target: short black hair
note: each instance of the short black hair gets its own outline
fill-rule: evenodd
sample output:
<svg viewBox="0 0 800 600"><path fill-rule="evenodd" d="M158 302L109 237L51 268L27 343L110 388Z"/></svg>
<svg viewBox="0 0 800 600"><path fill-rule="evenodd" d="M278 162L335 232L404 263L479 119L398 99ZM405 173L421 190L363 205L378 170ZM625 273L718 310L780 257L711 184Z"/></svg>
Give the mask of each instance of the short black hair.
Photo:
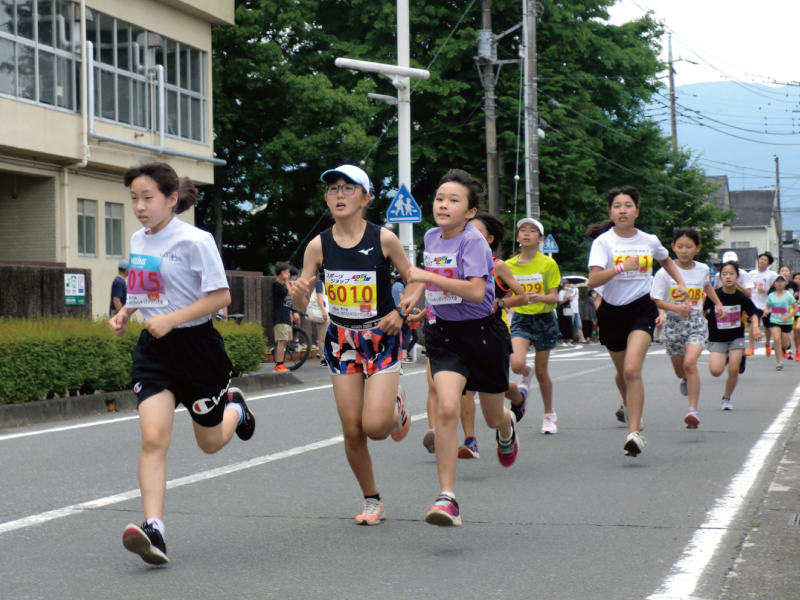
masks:
<svg viewBox="0 0 800 600"><path fill-rule="evenodd" d="M298 276L299 274L299 273L298 269L292 266L292 267L289 268L290 274L290 276Z"/></svg>
<svg viewBox="0 0 800 600"><path fill-rule="evenodd" d="M279 262L275 264L274 269L275 276L280 276L283 272L291 269L290 265L286 263L282 262Z"/></svg>
<svg viewBox="0 0 800 600"><path fill-rule="evenodd" d="M773 264L775 259L774 258L772 254L768 251L764 252L758 256L759 260L762 256L767 256L769 263L767 264L771 265Z"/></svg>

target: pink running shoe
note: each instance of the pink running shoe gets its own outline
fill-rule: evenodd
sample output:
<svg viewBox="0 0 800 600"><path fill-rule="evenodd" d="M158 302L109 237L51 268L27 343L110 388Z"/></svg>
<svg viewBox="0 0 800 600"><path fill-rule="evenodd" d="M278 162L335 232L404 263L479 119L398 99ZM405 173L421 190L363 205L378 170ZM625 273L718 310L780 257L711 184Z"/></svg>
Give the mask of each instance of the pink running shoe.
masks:
<svg viewBox="0 0 800 600"><path fill-rule="evenodd" d="M502 466L509 467L513 465L517 457L519 449L519 441L516 429L516 418L513 412L511 412L511 422L512 430L511 447L510 451L500 445L499 430L496 431L497 449L498 460Z"/></svg>
<svg viewBox="0 0 800 600"><path fill-rule="evenodd" d="M687 429L697 429L700 423L698 412L694 409L690 408L684 420Z"/></svg>
<svg viewBox="0 0 800 600"><path fill-rule="evenodd" d="M441 495L429 509L425 518L426 523L442 526L461 526L462 524L458 503L455 499L445 495Z"/></svg>
<svg viewBox="0 0 800 600"><path fill-rule="evenodd" d="M435 429L430 429L426 431L423 437L423 446L427 449L429 453L435 453Z"/></svg>
<svg viewBox="0 0 800 600"><path fill-rule="evenodd" d="M398 385L397 401L399 418L395 427L390 434L393 440L398 442L404 439L408 433L410 426L410 419L407 413L404 400L405 400L405 391L402 385Z"/></svg>
<svg viewBox="0 0 800 600"><path fill-rule="evenodd" d="M355 517L355 523L361 525L376 525L386 518L384 507L384 501L371 498L366 498L364 501L364 508L362 512Z"/></svg>

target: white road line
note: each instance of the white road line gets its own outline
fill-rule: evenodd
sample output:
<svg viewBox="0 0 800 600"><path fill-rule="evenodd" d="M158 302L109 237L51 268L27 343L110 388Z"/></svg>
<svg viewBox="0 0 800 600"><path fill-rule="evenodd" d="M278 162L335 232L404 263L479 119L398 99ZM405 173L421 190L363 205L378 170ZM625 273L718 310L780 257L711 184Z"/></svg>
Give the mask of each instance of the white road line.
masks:
<svg viewBox="0 0 800 600"><path fill-rule="evenodd" d="M724 493L717 501L713 508L707 513L705 521L695 533L685 548L679 560L673 565L671 574L666 578L658 592L648 596L648 600L684 600L691 597L711 560L718 550L733 520L746 500L767 460L785 429L791 422L792 415L800 402L800 384L774 421L763 433L751 449L743 466L733 478Z"/></svg>
<svg viewBox="0 0 800 600"><path fill-rule="evenodd" d="M343 436L340 435L276 453L259 457L187 476L173 480L167 482L167 488L171 489L226 475L243 470L335 445L343 442ZM0 535L13 531L37 525L56 519L123 502L140 497L141 491L137 489L37 514L11 521L0 523ZM569 379L604 369L609 367L601 367L579 372L553 379L554 382ZM411 417L411 421L417 421L427 418L427 413L420 413ZM322 386L318 388L308 388L298 391L309 391L333 386ZM282 394L266 395L262 398L277 396ZM416 372L408 375L420 374Z"/></svg>
<svg viewBox="0 0 800 600"><path fill-rule="evenodd" d="M552 359L548 362L552 363L571 362L575 361L598 360L606 360L610 359L610 356L599 356L595 357L573 358L556 359Z"/></svg>

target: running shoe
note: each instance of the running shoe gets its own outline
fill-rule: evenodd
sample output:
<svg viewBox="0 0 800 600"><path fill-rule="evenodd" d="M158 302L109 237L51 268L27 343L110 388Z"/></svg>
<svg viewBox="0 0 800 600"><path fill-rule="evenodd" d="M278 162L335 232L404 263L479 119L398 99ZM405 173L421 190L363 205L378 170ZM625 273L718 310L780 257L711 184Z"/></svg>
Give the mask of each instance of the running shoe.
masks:
<svg viewBox="0 0 800 600"><path fill-rule="evenodd" d="M479 458L478 446L476 438L472 437L467 437L465 440L463 445L459 447L458 454L458 459L478 459Z"/></svg>
<svg viewBox="0 0 800 600"><path fill-rule="evenodd" d="M745 351L744 355L746 356L750 356L754 355L754 350L753 348L749 348Z"/></svg>
<svg viewBox="0 0 800 600"><path fill-rule="evenodd" d="M402 359L402 362L405 363L413 363L415 362L413 358L409 357Z"/></svg>
<svg viewBox="0 0 800 600"><path fill-rule="evenodd" d="M517 422L521 421L526 411L528 392L528 390L519 389L523 399L518 405L511 404L510 409L515 415Z"/></svg>
<svg viewBox="0 0 800 600"><path fill-rule="evenodd" d="M459 506L456 500L446 495L441 495L429 509L426 515L425 520L427 523L440 526L461 526L462 523L460 515Z"/></svg>
<svg viewBox="0 0 800 600"><path fill-rule="evenodd" d="M244 419L237 427L235 431L237 435L240 439L245 441L252 438L255 428L256 423L254 415L248 410L243 392L239 388L231 387L228 393L228 402L241 405L244 412Z"/></svg>
<svg viewBox="0 0 800 600"><path fill-rule="evenodd" d="M781 362L776 365L776 371L782 371L784 367L783 363Z"/></svg>
<svg viewBox="0 0 800 600"><path fill-rule="evenodd" d="M390 434L393 440L398 442L404 439L408 433L410 426L410 419L405 406L405 391L402 385L398 385L397 401L399 416L398 422Z"/></svg>
<svg viewBox="0 0 800 600"><path fill-rule="evenodd" d="M357 525L376 525L386 518L384 507L384 501L372 498L365 498L363 511L354 518Z"/></svg>
<svg viewBox="0 0 800 600"><path fill-rule="evenodd" d="M624 405L621 405L617 411L616 410L615 416L619 422L624 423L628 422L627 421L627 413L626 409Z"/></svg>
<svg viewBox="0 0 800 600"><path fill-rule="evenodd" d="M517 458L519 447L519 441L516 428L516 418L513 412L511 414L512 438L506 445L502 445L499 436L499 430L496 430L497 451L498 459L501 465L505 467L509 467L513 465Z"/></svg>
<svg viewBox="0 0 800 600"><path fill-rule="evenodd" d="M521 375L518 384L520 391L525 390L524 394L527 396L530 386L531 381L534 375L534 363L526 363L526 367L530 370L527 376Z"/></svg>
<svg viewBox="0 0 800 600"><path fill-rule="evenodd" d="M542 429L541 430L543 434L557 434L557 417L555 412L551 413L545 413L543 417Z"/></svg>
<svg viewBox="0 0 800 600"><path fill-rule="evenodd" d="M568 347L568 344L566 342L562 341L563 342L560 342L559 346L562 347Z"/></svg>
<svg viewBox="0 0 800 600"><path fill-rule="evenodd" d="M290 372L290 369L283 364L278 364L273 368L273 372Z"/></svg>
<svg viewBox="0 0 800 600"><path fill-rule="evenodd" d="M741 362L740 361L739 373L742 374L745 372L746 368L746 356L743 356Z"/></svg>
<svg viewBox="0 0 800 600"><path fill-rule="evenodd" d="M625 455L628 456L637 457L642 451L646 441L638 432L630 432L624 445Z"/></svg>
<svg viewBox="0 0 800 600"><path fill-rule="evenodd" d="M791 350L787 350L785 354L785 358L787 358L787 360L793 360L794 358L792 353Z"/></svg>
<svg viewBox="0 0 800 600"><path fill-rule="evenodd" d="M766 356L769 357L771 356L772 352L772 350L770 346L766 346Z"/></svg>
<svg viewBox="0 0 800 600"><path fill-rule="evenodd" d="M435 429L428 429L424 435L422 440L423 446L427 449L429 453L435 453Z"/></svg>
<svg viewBox="0 0 800 600"><path fill-rule="evenodd" d="M131 524L127 525L123 533L123 544L127 550L139 555L146 563L156 565L167 564L169 560L166 554L167 550L163 536L159 531L145 522L141 527Z"/></svg>
<svg viewBox="0 0 800 600"><path fill-rule="evenodd" d="M328 367L328 363L326 359L322 359L320 363L320 367L324 368Z"/></svg>
<svg viewBox="0 0 800 600"><path fill-rule="evenodd" d="M800 362L800 349L798 349L795 354L794 359L796 362Z"/></svg>
<svg viewBox="0 0 800 600"><path fill-rule="evenodd" d="M686 378L682 378L680 381L680 391L683 396L688 397L688 382Z"/></svg>
<svg viewBox="0 0 800 600"><path fill-rule="evenodd" d="M734 410L730 398L726 397L723 397L721 401L721 410L726 411L730 411Z"/></svg>
<svg viewBox="0 0 800 600"><path fill-rule="evenodd" d="M700 422L698 413L696 409L690 408L684 420L686 424L687 429L697 429Z"/></svg>
<svg viewBox="0 0 800 600"><path fill-rule="evenodd" d="M789 358L788 354L786 350L786 349L781 348L781 353L783 357L784 358Z"/></svg>

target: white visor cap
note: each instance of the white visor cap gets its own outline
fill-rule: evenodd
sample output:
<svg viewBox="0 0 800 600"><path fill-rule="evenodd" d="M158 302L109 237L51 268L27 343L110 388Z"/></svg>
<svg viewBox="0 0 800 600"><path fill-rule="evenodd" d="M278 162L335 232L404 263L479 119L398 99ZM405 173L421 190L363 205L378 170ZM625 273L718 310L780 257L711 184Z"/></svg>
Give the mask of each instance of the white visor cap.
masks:
<svg viewBox="0 0 800 600"><path fill-rule="evenodd" d="M723 254L722 258L722 262L724 263L729 262L739 262L738 256L735 252L731 251L728 251Z"/></svg>
<svg viewBox="0 0 800 600"><path fill-rule="evenodd" d="M542 224L538 221L532 218L523 218L517 222L516 227L518 229L524 224L528 223L534 225L539 231L541 236L544 237L544 229Z"/></svg>
<svg viewBox="0 0 800 600"><path fill-rule="evenodd" d="M344 164L335 169L327 170L321 175L320 180L326 183L330 183L330 175L335 174L341 175L362 187L367 194L370 193L370 181L368 175L360 168L354 165Z"/></svg>

